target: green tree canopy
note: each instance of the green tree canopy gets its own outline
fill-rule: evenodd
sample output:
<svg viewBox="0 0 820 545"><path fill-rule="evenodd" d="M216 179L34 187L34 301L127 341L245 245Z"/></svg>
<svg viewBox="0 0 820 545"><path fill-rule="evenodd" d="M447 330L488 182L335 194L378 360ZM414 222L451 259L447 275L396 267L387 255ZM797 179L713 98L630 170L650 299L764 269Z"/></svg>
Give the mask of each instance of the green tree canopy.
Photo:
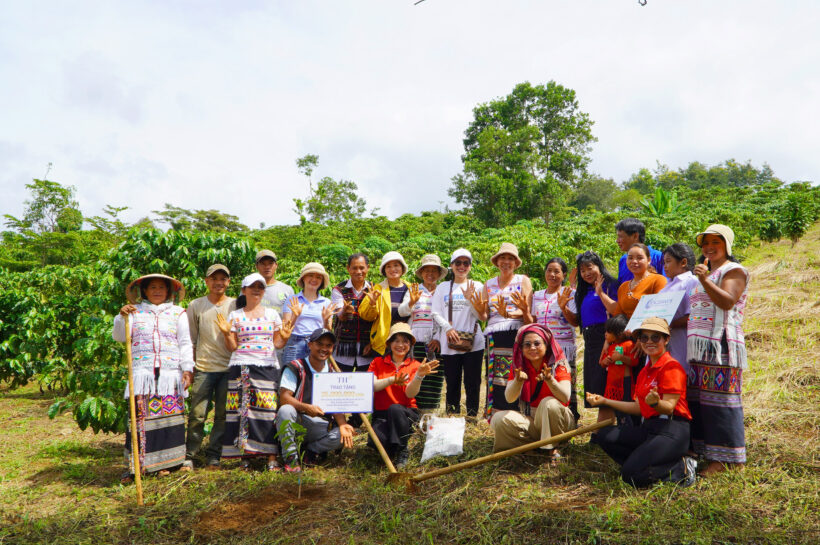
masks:
<svg viewBox="0 0 820 545"><path fill-rule="evenodd" d="M163 211L151 211L156 215L155 222L168 224L171 229L179 231L184 230L227 232L247 231L248 227L238 221L239 217L229 214L223 213L213 209L205 210L190 210L174 206L166 203Z"/></svg>
<svg viewBox="0 0 820 545"><path fill-rule="evenodd" d="M26 208L22 220L10 215L3 215L7 219L6 226L21 232L31 229L38 233L55 232L63 233L80 230L83 222L82 214L79 209L79 205L75 198L76 188L72 186L64 186L54 181L34 179L32 183L25 185L31 193L31 198L24 202Z"/></svg>
<svg viewBox="0 0 820 545"><path fill-rule="evenodd" d="M545 85L534 86L528 82L517 85L509 95L479 105L473 110L474 118L465 132L463 161L464 172L453 177L449 195L469 206L477 217L489 226L498 226L524 219L543 218L546 222L566 202L572 187L585 173L589 160L590 143L596 140L591 132L592 122L587 114L580 111L574 91L551 81Z"/></svg>
<svg viewBox="0 0 820 545"><path fill-rule="evenodd" d="M358 195L358 187L355 182L347 180L338 180L325 176L317 183L315 189L311 177L314 170L318 167L319 157L311 153L295 160L300 173L307 177L309 185L309 193L306 199L294 199L294 210L300 217L301 224L309 221L322 224L326 224L331 221L346 221L362 217L366 213L367 205L365 199ZM377 208L371 213L375 215Z"/></svg>

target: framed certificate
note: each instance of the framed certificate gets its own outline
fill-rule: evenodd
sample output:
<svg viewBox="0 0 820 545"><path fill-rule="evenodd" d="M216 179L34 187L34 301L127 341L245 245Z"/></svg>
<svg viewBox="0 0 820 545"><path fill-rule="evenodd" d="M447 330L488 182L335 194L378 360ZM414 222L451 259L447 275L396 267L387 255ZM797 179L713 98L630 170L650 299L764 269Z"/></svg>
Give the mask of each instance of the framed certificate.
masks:
<svg viewBox="0 0 820 545"><path fill-rule="evenodd" d="M369 413L373 411L373 372L333 373L317 373L313 375L313 381L312 404L319 406L326 414L341 413Z"/></svg>

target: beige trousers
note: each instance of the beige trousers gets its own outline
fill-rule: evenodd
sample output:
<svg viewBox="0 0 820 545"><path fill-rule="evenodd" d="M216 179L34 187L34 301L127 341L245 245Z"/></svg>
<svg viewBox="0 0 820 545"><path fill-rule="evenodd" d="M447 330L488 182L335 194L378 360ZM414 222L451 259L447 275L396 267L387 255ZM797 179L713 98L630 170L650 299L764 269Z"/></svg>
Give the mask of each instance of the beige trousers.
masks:
<svg viewBox="0 0 820 545"><path fill-rule="evenodd" d="M491 420L490 426L494 434L494 442L493 451L498 452L520 446L570 431L574 428L575 421L569 408L563 405L556 399L552 397L548 397L541 402L535 410L534 417L527 417L517 411L510 410L495 412ZM549 444L540 448L553 448L557 445Z"/></svg>

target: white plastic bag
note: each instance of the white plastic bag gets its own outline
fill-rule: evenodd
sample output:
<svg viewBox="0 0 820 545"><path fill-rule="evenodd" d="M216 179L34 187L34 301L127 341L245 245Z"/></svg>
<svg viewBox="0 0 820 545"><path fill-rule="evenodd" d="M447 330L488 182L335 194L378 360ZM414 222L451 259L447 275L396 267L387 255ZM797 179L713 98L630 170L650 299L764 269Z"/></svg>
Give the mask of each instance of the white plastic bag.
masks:
<svg viewBox="0 0 820 545"><path fill-rule="evenodd" d="M444 418L425 414L419 424L421 428L426 434L426 438L423 453L421 459L422 463L436 456L453 456L463 454L463 439L465 428L465 419L461 417Z"/></svg>

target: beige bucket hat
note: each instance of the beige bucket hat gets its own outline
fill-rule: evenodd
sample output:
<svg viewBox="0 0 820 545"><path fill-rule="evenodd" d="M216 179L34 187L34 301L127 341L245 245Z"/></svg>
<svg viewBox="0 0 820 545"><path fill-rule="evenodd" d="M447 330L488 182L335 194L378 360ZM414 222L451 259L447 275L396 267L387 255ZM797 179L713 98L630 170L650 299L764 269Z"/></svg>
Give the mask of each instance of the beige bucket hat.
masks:
<svg viewBox="0 0 820 545"><path fill-rule="evenodd" d="M669 326L666 320L662 318L655 317L651 317L645 319L640 326L636 331L637 332L642 330L647 331L653 331L665 334L665 335L670 336L670 331Z"/></svg>
<svg viewBox="0 0 820 545"><path fill-rule="evenodd" d="M422 257L420 266L416 269L415 274L419 279L422 279L421 272L424 267L429 266L436 266L439 270L439 275L438 280L440 281L448 274L448 269L442 265L440 257L434 254L427 254Z"/></svg>
<svg viewBox="0 0 820 545"><path fill-rule="evenodd" d="M129 284L126 289L126 296L128 301L133 304L141 299L140 285L143 280L156 278L170 281L172 288L172 293L168 295L172 299L176 297L178 301L184 299L186 291L182 283L178 280L163 274L148 274L140 277L130 283Z"/></svg>
<svg viewBox="0 0 820 545"><path fill-rule="evenodd" d="M709 226L706 230L700 233L696 237L696 243L701 248L703 237L708 234L717 234L725 241L727 257L732 255L732 247L734 239L734 232L730 227L720 224L714 224Z"/></svg>
<svg viewBox="0 0 820 545"><path fill-rule="evenodd" d="M392 341L393 337L399 334L404 334L408 336L411 340L411 348L416 342L415 338L410 327L407 323L399 322L392 325L389 331L389 334L386 342L388 345ZM412 347L411 350L412 353Z"/></svg>
<svg viewBox="0 0 820 545"><path fill-rule="evenodd" d="M500 247L498 251L491 257L491 261L493 265L497 266L496 262L499 256L504 254L508 254L512 255L515 259L517 264L516 269L522 265L522 261L519 256L517 247L513 243L503 242Z"/></svg>
<svg viewBox="0 0 820 545"><path fill-rule="evenodd" d="M385 276L384 269L386 264L392 261L399 261L403 268L403 274L407 273L408 267L403 257L399 252L395 251L389 251L382 257L380 265L379 270L382 276Z"/></svg>
<svg viewBox="0 0 820 545"><path fill-rule="evenodd" d="M314 273L323 276L323 283L319 290L323 289L328 286L329 286L330 282L329 276L324 267L320 263L314 262L309 262L303 266L300 272L300 276L296 282L297 286L304 289L304 277L308 274Z"/></svg>

